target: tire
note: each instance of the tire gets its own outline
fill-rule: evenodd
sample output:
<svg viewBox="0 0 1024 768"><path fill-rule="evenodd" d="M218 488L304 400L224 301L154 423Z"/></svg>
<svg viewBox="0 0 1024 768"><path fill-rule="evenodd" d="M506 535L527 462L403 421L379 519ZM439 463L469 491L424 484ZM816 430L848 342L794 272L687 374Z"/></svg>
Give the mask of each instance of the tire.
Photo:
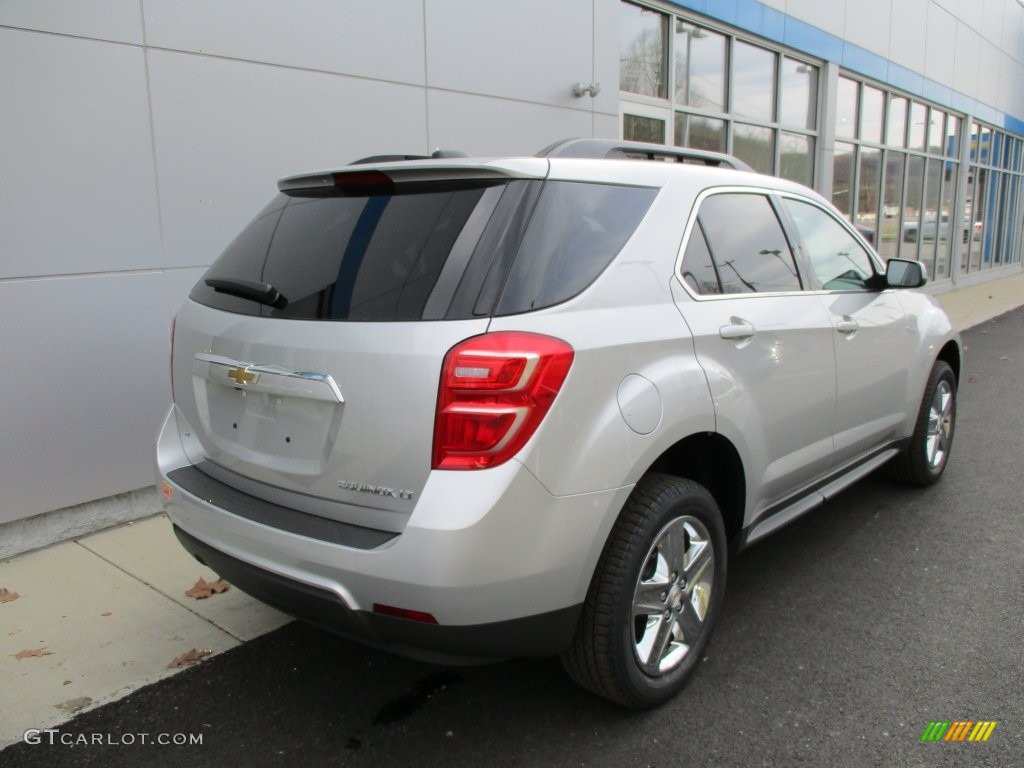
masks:
<svg viewBox="0 0 1024 768"><path fill-rule="evenodd" d="M956 380L950 365L938 360L933 367L928 379L911 439L900 455L893 460L893 470L896 477L906 483L919 486L932 485L940 479L947 464L955 432L956 408Z"/></svg>
<svg viewBox="0 0 1024 768"><path fill-rule="evenodd" d="M562 663L569 675L580 685L598 695L633 709L654 707L673 697L684 687L705 651L722 603L726 574L727 544L722 518L715 500L705 488L693 481L652 473L642 478L628 499L606 543L595 572L572 645L562 655Z"/></svg>

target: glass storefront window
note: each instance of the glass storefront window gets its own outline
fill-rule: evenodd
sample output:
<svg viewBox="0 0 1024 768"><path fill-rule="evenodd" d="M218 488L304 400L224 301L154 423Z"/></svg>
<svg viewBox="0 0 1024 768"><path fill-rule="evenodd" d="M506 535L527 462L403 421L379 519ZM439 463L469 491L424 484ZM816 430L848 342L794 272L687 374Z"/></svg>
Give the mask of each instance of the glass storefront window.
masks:
<svg viewBox="0 0 1024 768"><path fill-rule="evenodd" d="M750 165L755 170L762 173L771 173L774 159L774 131L769 128L747 124L735 123L733 129L733 154Z"/></svg>
<svg viewBox="0 0 1024 768"><path fill-rule="evenodd" d="M839 77L837 91L836 133L837 137L856 138L858 90L858 83L845 77Z"/></svg>
<svg viewBox="0 0 1024 768"><path fill-rule="evenodd" d="M816 171L814 154L818 145L820 66L787 55L770 44L744 39L742 34L717 28L716 23L687 18L687 14L644 7L643 0L619 0L621 130L623 138L733 153L764 173L780 175L813 184Z"/></svg>
<svg viewBox="0 0 1024 768"><path fill-rule="evenodd" d="M625 140L665 144L665 121L656 118L626 114L623 114L623 136Z"/></svg>
<svg viewBox="0 0 1024 768"><path fill-rule="evenodd" d="M921 218L923 203L925 161L922 156L910 155L907 162L907 174L905 203L904 208L902 241L900 252L900 258L916 259L921 231Z"/></svg>
<svg viewBox="0 0 1024 768"><path fill-rule="evenodd" d="M942 169L942 161L935 158L931 158L926 161L921 222L919 233L920 247L918 258L927 265L928 275L933 275L937 244L944 240L948 240L952 223L948 216L942 217L940 211L940 185Z"/></svg>
<svg viewBox="0 0 1024 768"><path fill-rule="evenodd" d="M878 89L865 85L862 90L860 139L875 143L882 143L884 93Z"/></svg>
<svg viewBox="0 0 1024 768"><path fill-rule="evenodd" d="M733 68L732 111L735 115L759 120L774 121L775 84L776 76L776 54L771 51L737 40L733 47Z"/></svg>
<svg viewBox="0 0 1024 768"><path fill-rule="evenodd" d="M862 146L860 150L860 163L857 200L856 219L857 226L862 227L876 233L877 241L877 221L880 198L881 165L882 151L878 149Z"/></svg>
<svg viewBox="0 0 1024 768"><path fill-rule="evenodd" d="M949 223L946 239L940 239L937 248L934 278L939 279L949 277L951 273L952 251L956 244L962 240L961 230L963 226L962 213L955 211L955 199L958 164L943 160L942 182L940 208L940 215L946 217Z"/></svg>
<svg viewBox="0 0 1024 768"><path fill-rule="evenodd" d="M675 117L675 145L710 151L725 152L727 147L726 140L726 124L724 120L676 112Z"/></svg>
<svg viewBox="0 0 1024 768"><path fill-rule="evenodd" d="M856 147L851 144L837 142L835 148L833 166L832 202L851 221L853 211L851 194L854 184L854 164Z"/></svg>
<svg viewBox="0 0 1024 768"><path fill-rule="evenodd" d="M909 134L910 138L909 147L910 149L923 152L925 148L927 121L927 107L921 103L915 102L911 104L910 115L910 127Z"/></svg>
<svg viewBox="0 0 1024 768"><path fill-rule="evenodd" d="M928 152L934 154L942 154L945 152L944 143L944 138L946 134L945 125L946 114L939 110L931 109L929 119L928 148Z"/></svg>
<svg viewBox="0 0 1024 768"><path fill-rule="evenodd" d="M627 3L620 3L619 20L620 60L620 90L640 95L661 98L667 97L667 63L666 58L668 27L668 16L654 11Z"/></svg>
<svg viewBox="0 0 1024 768"><path fill-rule="evenodd" d="M992 132L990 128L986 127L981 127L978 136L978 161L985 164L991 164L992 150L991 152L992 140Z"/></svg>
<svg viewBox="0 0 1024 768"><path fill-rule="evenodd" d="M906 146L906 125L908 102L906 98L894 96L890 100L887 120L886 143L891 146L902 148Z"/></svg>
<svg viewBox="0 0 1024 768"><path fill-rule="evenodd" d="M782 132L780 136L780 169L779 176L808 186L812 185L813 173L814 141L812 137L801 134Z"/></svg>
<svg viewBox="0 0 1024 768"><path fill-rule="evenodd" d="M947 118L946 137L946 155L953 158L959 157L959 149L961 118L951 115Z"/></svg>
<svg viewBox="0 0 1024 768"><path fill-rule="evenodd" d="M781 109L779 119L782 124L805 129L814 130L816 121L817 81L818 70L814 67L784 56L782 64L781 79Z"/></svg>
<svg viewBox="0 0 1024 768"><path fill-rule="evenodd" d="M675 66L675 101L679 104L725 113L726 108L727 41L725 35L676 19L674 52Z"/></svg>
<svg viewBox="0 0 1024 768"><path fill-rule="evenodd" d="M887 260L898 256L899 246L902 232L901 226L902 199L906 156L903 152L890 151L886 152L882 215L876 249Z"/></svg>

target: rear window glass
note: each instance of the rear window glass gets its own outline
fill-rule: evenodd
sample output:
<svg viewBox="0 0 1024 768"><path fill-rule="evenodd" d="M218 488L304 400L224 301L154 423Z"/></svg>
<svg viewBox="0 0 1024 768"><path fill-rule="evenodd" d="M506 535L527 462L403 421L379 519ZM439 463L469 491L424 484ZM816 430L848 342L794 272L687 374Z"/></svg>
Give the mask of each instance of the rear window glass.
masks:
<svg viewBox="0 0 1024 768"><path fill-rule="evenodd" d="M611 261L639 223L657 191L652 189L566 182L484 180L395 185L382 194L305 196L303 192L279 195L227 248L191 293L193 301L235 313L308 320L393 321L463 318L530 311L564 301L588 286ZM274 306L212 289L205 281L211 278L269 285L286 299Z"/></svg>

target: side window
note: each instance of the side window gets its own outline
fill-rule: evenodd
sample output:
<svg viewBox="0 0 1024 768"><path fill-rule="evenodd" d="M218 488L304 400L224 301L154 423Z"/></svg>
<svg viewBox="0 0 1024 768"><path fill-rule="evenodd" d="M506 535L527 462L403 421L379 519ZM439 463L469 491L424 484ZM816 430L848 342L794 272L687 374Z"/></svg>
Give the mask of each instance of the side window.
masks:
<svg viewBox="0 0 1024 768"><path fill-rule="evenodd" d="M724 193L710 196L701 205L699 218L720 281L722 292L727 294L759 292L800 291L802 286L791 249L769 199L763 194L741 193Z"/></svg>
<svg viewBox="0 0 1024 768"><path fill-rule="evenodd" d="M682 265L682 277L689 287L697 294L706 295L720 294L722 292L720 280L710 254L699 220L693 227L684 254Z"/></svg>
<svg viewBox="0 0 1024 768"><path fill-rule="evenodd" d="M865 250L846 229L825 211L811 204L784 197L783 204L795 225L818 282L827 290L868 290L868 280L874 275L871 259Z"/></svg>

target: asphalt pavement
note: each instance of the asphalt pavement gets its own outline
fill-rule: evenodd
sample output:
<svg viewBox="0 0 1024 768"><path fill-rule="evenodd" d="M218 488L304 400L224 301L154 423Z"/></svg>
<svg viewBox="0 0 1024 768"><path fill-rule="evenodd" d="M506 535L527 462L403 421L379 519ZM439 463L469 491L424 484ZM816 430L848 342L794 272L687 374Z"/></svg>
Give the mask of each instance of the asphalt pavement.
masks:
<svg viewBox="0 0 1024 768"><path fill-rule="evenodd" d="M965 331L966 359L952 459L940 484L925 490L904 488L878 473L732 560L725 608L704 662L683 694L657 711L627 712L575 688L554 660L517 661L473 668L442 668L385 655L293 622L117 701L87 712L29 742L0 750L0 766L261 766L265 765L412 766L1024 766L1024 517L1020 468L1024 443L1024 308ZM920 741L931 721L996 721L987 742Z"/></svg>

